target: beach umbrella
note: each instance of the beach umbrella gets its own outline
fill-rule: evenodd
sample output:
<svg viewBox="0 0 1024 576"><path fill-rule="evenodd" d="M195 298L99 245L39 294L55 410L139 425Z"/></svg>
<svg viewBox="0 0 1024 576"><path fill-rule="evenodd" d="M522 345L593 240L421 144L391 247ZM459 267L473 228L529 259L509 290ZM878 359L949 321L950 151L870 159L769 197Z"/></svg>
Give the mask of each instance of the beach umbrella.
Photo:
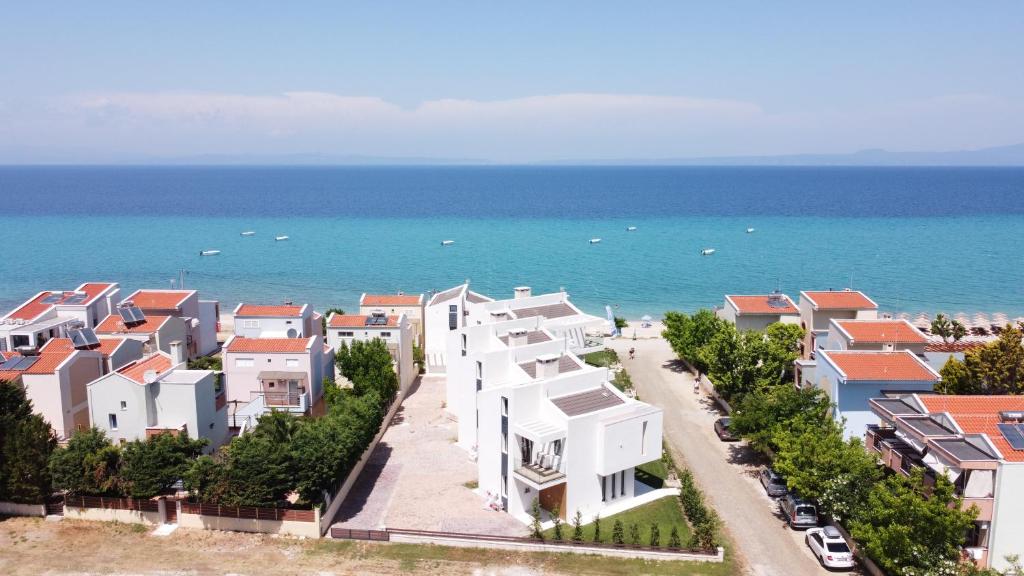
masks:
<svg viewBox="0 0 1024 576"><path fill-rule="evenodd" d="M954 317L955 321L956 320L966 327L966 326L970 326L971 322L967 314L963 312L958 312Z"/></svg>
<svg viewBox="0 0 1024 576"><path fill-rule="evenodd" d="M930 328L931 322L930 317L924 313L920 313L914 318L913 325L919 328L926 329Z"/></svg>
<svg viewBox="0 0 1024 576"><path fill-rule="evenodd" d="M651 316L649 315L645 315L641 317L641 321L646 322L650 322L653 320Z"/></svg>
<svg viewBox="0 0 1024 576"><path fill-rule="evenodd" d="M975 327L982 327L987 328L991 324L990 320L986 314L979 312L974 315L973 319L973 323Z"/></svg>
<svg viewBox="0 0 1024 576"><path fill-rule="evenodd" d="M895 315L895 319L900 320L908 321L909 322L911 318L909 313L905 312L901 312Z"/></svg>
<svg viewBox="0 0 1024 576"><path fill-rule="evenodd" d="M992 326L1001 328L1007 324L1009 320L1007 315L1005 313L997 312L992 315Z"/></svg>

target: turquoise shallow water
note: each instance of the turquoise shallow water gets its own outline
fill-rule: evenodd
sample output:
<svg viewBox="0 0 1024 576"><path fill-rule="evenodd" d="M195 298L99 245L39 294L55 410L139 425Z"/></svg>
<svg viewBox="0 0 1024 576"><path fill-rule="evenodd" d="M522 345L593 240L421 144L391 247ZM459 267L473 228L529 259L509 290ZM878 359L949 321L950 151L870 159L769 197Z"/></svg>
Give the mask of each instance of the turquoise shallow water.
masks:
<svg viewBox="0 0 1024 576"><path fill-rule="evenodd" d="M307 301L318 307L353 307L362 291L438 291L469 278L475 289L497 297L509 297L513 286L527 284L542 292L565 287L582 307L599 314L606 304L631 317L720 304L724 293L763 293L779 287L794 297L800 289L861 288L890 310L990 312L1024 315L1024 265L1020 250L1024 229L1024 168L441 167L0 167L0 226L6 243L0 258L0 307L7 309L43 289L69 289L88 279L120 281L126 294L137 287L166 287L180 268L188 270L187 283L230 309L237 301ZM199 257L206 248L222 250L220 257ZM712 257L698 255L704 246L717 249ZM277 234L289 234L291 241L273 242ZM238 234L251 228L259 234L246 238Z"/></svg>
<svg viewBox="0 0 1024 576"><path fill-rule="evenodd" d="M701 216L558 219L458 218L235 217L78 215L74 216L0 216L7 239L19 238L27 249L7 250L0 263L0 299L5 309L42 289L70 288L85 280L119 280L126 293L139 287L166 287L181 267L188 271L187 283L228 308L240 300L275 302L287 299L310 302L322 309L331 306L354 307L361 291L425 291L443 289L469 278L475 289L497 297L511 296L511 287L526 284L541 292L565 287L579 304L598 314L607 303L629 317L720 304L724 293L760 293L779 287L794 297L800 289L841 288L850 285L866 291L887 309L913 311L1000 311L1013 315L1024 314L1024 266L1020 251L1024 217L1017 215L913 217ZM202 249L220 249L221 256L198 256ZM701 247L716 248L714 256L700 257ZM274 242L277 233L291 236L288 242ZM239 231L257 230L255 237L240 237ZM453 246L440 247L442 239L456 240ZM591 237L603 238L601 244L588 244Z"/></svg>

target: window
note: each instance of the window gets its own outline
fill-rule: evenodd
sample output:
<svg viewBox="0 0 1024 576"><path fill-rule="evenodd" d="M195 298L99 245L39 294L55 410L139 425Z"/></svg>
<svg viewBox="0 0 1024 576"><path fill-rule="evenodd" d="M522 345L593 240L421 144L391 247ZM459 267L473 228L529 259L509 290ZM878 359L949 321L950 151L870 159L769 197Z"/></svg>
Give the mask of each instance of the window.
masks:
<svg viewBox="0 0 1024 576"><path fill-rule="evenodd" d="M390 338L391 336L391 332L381 332L380 335L381 338Z"/></svg>
<svg viewBox="0 0 1024 576"><path fill-rule="evenodd" d="M244 320L243 323L244 328L259 328L260 324L259 320Z"/></svg>
<svg viewBox="0 0 1024 576"><path fill-rule="evenodd" d="M601 488L601 493L602 497L600 501L605 502L607 501L606 492L606 477L602 476L601 475L600 480L602 485Z"/></svg>
<svg viewBox="0 0 1024 576"><path fill-rule="evenodd" d="M340 337L352 337L354 336L354 332L350 331L338 331L337 334Z"/></svg>
<svg viewBox="0 0 1024 576"><path fill-rule="evenodd" d="M449 330L453 330L457 329L458 325L458 305L449 305Z"/></svg>
<svg viewBox="0 0 1024 576"><path fill-rule="evenodd" d="M562 455L562 439L556 439L553 443L553 451L555 455L560 456Z"/></svg>
<svg viewBox="0 0 1024 576"><path fill-rule="evenodd" d="M108 424L110 430L118 430L117 415L111 412L108 416Z"/></svg>
<svg viewBox="0 0 1024 576"><path fill-rule="evenodd" d="M120 408L123 412L124 411L127 409L127 402L122 400L121 402L120 400Z"/></svg>
<svg viewBox="0 0 1024 576"><path fill-rule="evenodd" d="M290 320L288 320L286 321L285 322L286 325L291 325L292 323L292 321Z"/></svg>
<svg viewBox="0 0 1024 576"><path fill-rule="evenodd" d="M294 358L289 358L285 360L285 366L288 367L295 368L293 367L298 367L299 363L298 359Z"/></svg>
<svg viewBox="0 0 1024 576"><path fill-rule="evenodd" d="M254 358L236 358L235 365L237 368L252 367L254 366Z"/></svg>
<svg viewBox="0 0 1024 576"><path fill-rule="evenodd" d="M625 497L626 493L625 472L625 471L626 470L624 470L620 472L620 484L621 490L620 495Z"/></svg>
<svg viewBox="0 0 1024 576"><path fill-rule="evenodd" d="M468 343L466 334L462 334L461 337L461 355L466 357L467 353L467 347Z"/></svg>
<svg viewBox="0 0 1024 576"><path fill-rule="evenodd" d="M478 361L476 363L476 378L480 379L481 377L482 379L482 362Z"/></svg>
<svg viewBox="0 0 1024 576"><path fill-rule="evenodd" d="M500 492L502 497L507 497L507 486L508 482L507 475L502 475L502 478Z"/></svg>
<svg viewBox="0 0 1024 576"><path fill-rule="evenodd" d="M501 397L501 416L508 416L508 397ZM555 441L560 443L560 440Z"/></svg>
<svg viewBox="0 0 1024 576"><path fill-rule="evenodd" d="M641 454L645 456L647 452L646 449L646 437L648 422L644 421L642 424L641 447Z"/></svg>
<svg viewBox="0 0 1024 576"><path fill-rule="evenodd" d="M614 473L611 477L611 495L612 499L614 499L616 495L616 476Z"/></svg>

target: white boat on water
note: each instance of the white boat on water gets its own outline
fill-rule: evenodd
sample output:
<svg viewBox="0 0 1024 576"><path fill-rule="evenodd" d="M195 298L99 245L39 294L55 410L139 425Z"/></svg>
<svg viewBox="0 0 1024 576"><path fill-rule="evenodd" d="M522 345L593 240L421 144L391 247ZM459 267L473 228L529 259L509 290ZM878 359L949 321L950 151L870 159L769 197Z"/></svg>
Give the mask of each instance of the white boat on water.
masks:
<svg viewBox="0 0 1024 576"><path fill-rule="evenodd" d="M275 237L275 241L282 241L289 240L289 236L285 235L280 235L282 236L277 236Z"/></svg>
<svg viewBox="0 0 1024 576"><path fill-rule="evenodd" d="M218 255L222 252L219 250L205 250L200 252L201 257L202 256L213 256Z"/></svg>
<svg viewBox="0 0 1024 576"><path fill-rule="evenodd" d="M751 233L755 232L755 228L751 227L747 227L749 228L746 228L746 233L750 234Z"/></svg>
<svg viewBox="0 0 1024 576"><path fill-rule="evenodd" d="M442 246L448 246L454 244L454 240L444 240L440 242Z"/></svg>
<svg viewBox="0 0 1024 576"><path fill-rule="evenodd" d="M626 231L631 232L638 230L636 226L630 226L626 228Z"/></svg>
<svg viewBox="0 0 1024 576"><path fill-rule="evenodd" d="M588 242L591 244L595 244L600 243L602 239L600 238L593 238Z"/></svg>
<svg viewBox="0 0 1024 576"><path fill-rule="evenodd" d="M707 256L711 255L715 253L715 249L711 248L705 248L701 250L700 254L703 256Z"/></svg>
<svg viewBox="0 0 1024 576"><path fill-rule="evenodd" d="M245 232L241 232L241 236L253 236L255 235L255 231L243 231Z"/></svg>

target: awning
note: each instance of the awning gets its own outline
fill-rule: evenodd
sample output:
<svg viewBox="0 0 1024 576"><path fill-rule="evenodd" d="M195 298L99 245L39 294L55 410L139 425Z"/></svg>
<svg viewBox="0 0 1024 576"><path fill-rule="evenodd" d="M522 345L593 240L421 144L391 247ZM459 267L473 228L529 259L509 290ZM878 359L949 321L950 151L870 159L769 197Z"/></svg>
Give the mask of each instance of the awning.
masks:
<svg viewBox="0 0 1024 576"><path fill-rule="evenodd" d="M307 374L303 372L277 371L263 371L258 374L258 380L301 380L303 381L307 379Z"/></svg>
<svg viewBox="0 0 1024 576"><path fill-rule="evenodd" d="M938 474L946 476L950 482L955 483L962 471L958 467L946 465L935 454L928 452L922 459L922 463Z"/></svg>
<svg viewBox="0 0 1024 576"><path fill-rule="evenodd" d="M565 438L567 433L565 428L549 422L538 420L529 420L513 425L513 431L521 436L541 444Z"/></svg>

